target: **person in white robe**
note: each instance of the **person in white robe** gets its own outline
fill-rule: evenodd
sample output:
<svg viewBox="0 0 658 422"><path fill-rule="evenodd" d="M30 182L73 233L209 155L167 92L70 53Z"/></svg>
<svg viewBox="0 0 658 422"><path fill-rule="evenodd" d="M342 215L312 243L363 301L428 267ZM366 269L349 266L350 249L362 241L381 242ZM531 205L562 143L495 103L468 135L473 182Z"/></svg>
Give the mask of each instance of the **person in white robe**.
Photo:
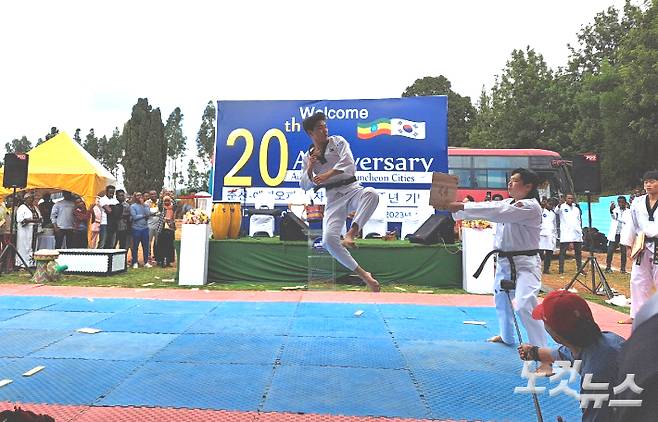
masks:
<svg viewBox="0 0 658 422"><path fill-rule="evenodd" d="M16 248L21 257L16 256L15 265L19 267L25 267L26 263L30 268L35 266L33 255L38 229L41 222L41 216L38 208L36 207L34 195L31 191L24 195L23 202L16 210ZM25 260L25 265L21 259Z"/></svg>
<svg viewBox="0 0 658 422"><path fill-rule="evenodd" d="M379 201L378 193L371 187L364 188L355 178L356 165L348 142L340 136L329 136L324 113L319 112L303 120L303 127L312 141L312 145L303 157L300 187L305 190L326 188L327 203L323 218L323 232L322 236L323 246L338 262L351 271L355 272L368 286L374 292L381 290L378 281L355 261L347 249L355 247L355 238L376 209ZM348 214L356 211L350 228L341 240L341 230L344 226Z"/></svg>
<svg viewBox="0 0 658 422"><path fill-rule="evenodd" d="M483 219L497 223L493 252L498 252L498 264L496 268L494 287L496 310L500 327L500 334L488 339L493 342L500 342L510 345L515 344L514 311L518 315L528 334L529 342L543 347L547 346L547 335L542 321L532 319L532 313L538 302L537 298L541 285L541 266L539 254L539 246L542 215L537 188L539 177L533 172L526 169L515 169L507 186L511 198L503 201L481 202L452 202L445 209L454 213L454 219ZM501 286L501 280L511 280L516 282L516 289L508 292L513 299L513 310L506 292ZM539 368L547 373L551 368Z"/></svg>
<svg viewBox="0 0 658 422"><path fill-rule="evenodd" d="M631 303L630 318L618 322L623 323L632 323L635 316L645 303L658 288L658 210L658 170L653 170L645 173L643 180L646 194L636 198L631 205L629 217L624 225L620 238L621 244L628 246L633 251L638 251L631 257L635 260L632 265L630 282L631 296Z"/></svg>
<svg viewBox="0 0 658 422"><path fill-rule="evenodd" d="M556 219L557 217L554 211L555 202L552 198L542 201L542 220L540 234L540 250L542 250L543 270L543 274L550 274L550 267L554 250L556 245L557 235Z"/></svg>
<svg viewBox="0 0 658 422"><path fill-rule="evenodd" d="M621 258L621 273L626 273L627 254L626 247L620 243L620 238L623 227L630 213L629 205L624 196L618 196L617 200L617 204L611 202L610 210L611 222L607 236L608 243L605 273L612 273L612 267L611 269L612 259L615 251L619 246Z"/></svg>
<svg viewBox="0 0 658 422"><path fill-rule="evenodd" d="M582 213L580 208L574 202L574 194L566 194L564 203L557 207L556 212L559 218L560 238L559 271L560 275L564 273L564 265L567 249L570 243L573 245L574 252L578 271L582 270L582 244L583 240L582 227Z"/></svg>

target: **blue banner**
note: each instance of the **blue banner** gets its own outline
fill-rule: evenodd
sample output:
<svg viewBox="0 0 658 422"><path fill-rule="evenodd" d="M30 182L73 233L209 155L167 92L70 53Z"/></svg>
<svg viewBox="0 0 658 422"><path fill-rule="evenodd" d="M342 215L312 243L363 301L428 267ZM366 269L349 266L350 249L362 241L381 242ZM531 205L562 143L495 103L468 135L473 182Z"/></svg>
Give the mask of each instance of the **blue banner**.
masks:
<svg viewBox="0 0 658 422"><path fill-rule="evenodd" d="M340 135L348 141L356 162L357 177L364 186L372 186L379 190L390 206L408 207L417 206L429 196L432 171L447 172L447 96L441 96L367 100L278 101L217 101L217 134L214 166L213 201L245 200L252 203L254 196L266 189L274 195L277 204L290 204L293 196L298 195L303 154L308 150L311 140L301 127L303 119L319 111L325 112L330 135ZM322 191L315 200L323 201Z"/></svg>

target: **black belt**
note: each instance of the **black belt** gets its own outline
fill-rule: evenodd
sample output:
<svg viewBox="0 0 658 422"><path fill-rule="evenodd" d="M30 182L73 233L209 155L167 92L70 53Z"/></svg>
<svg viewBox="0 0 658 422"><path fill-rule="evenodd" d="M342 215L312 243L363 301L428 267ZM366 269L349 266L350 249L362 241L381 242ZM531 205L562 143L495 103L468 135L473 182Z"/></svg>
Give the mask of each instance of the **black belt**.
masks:
<svg viewBox="0 0 658 422"><path fill-rule="evenodd" d="M654 246L653 256L653 260L652 261L654 265L658 265L658 238L645 238L645 244L648 240L648 242L652 242ZM636 265L640 265L641 264L642 252L640 252L637 256L635 263Z"/></svg>
<svg viewBox="0 0 658 422"><path fill-rule="evenodd" d="M473 276L477 279L481 274L487 261L493 254L497 253L499 257L507 258L510 263L511 271L511 275L512 281L516 281L517 276L515 264L513 258L515 256L534 256L540 254L540 250L533 250L511 251L508 252L496 249L489 252L484 258L477 270Z"/></svg>
<svg viewBox="0 0 658 422"><path fill-rule="evenodd" d="M316 192L320 189L324 188L327 190L351 184L357 181L357 177L353 176L352 177L335 182L331 183L323 184L318 185L313 188L314 192Z"/></svg>

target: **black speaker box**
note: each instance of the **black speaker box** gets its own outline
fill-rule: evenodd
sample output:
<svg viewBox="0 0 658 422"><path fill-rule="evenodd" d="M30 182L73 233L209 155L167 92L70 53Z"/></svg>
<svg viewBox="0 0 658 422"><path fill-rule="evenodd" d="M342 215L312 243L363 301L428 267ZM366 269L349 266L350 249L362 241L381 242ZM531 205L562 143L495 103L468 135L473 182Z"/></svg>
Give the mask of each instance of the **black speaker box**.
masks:
<svg viewBox="0 0 658 422"><path fill-rule="evenodd" d="M573 162L573 176L574 188L577 193L584 193L588 191L593 194L601 193L600 157L597 153L584 153L575 155Z"/></svg>
<svg viewBox="0 0 658 422"><path fill-rule="evenodd" d="M455 222L450 215L438 215L434 214L427 219L417 230L414 234L409 237L409 242L429 245L441 242L451 244L455 242L454 226Z"/></svg>
<svg viewBox="0 0 658 422"><path fill-rule="evenodd" d="M308 226L296 215L292 212L288 210L283 217L280 224L280 240L284 241L301 240L307 240L308 236Z"/></svg>
<svg viewBox="0 0 658 422"><path fill-rule="evenodd" d="M27 187L28 169L29 158L28 154L21 154L9 153L5 155L4 162L3 187L8 188L23 188Z"/></svg>

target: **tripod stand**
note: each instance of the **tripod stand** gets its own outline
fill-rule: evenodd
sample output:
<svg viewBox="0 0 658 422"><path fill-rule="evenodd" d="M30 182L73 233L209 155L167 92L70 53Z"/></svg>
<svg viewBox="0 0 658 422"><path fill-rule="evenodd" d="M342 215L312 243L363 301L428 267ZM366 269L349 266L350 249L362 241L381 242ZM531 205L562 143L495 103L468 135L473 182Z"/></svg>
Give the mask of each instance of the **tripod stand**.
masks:
<svg viewBox="0 0 658 422"><path fill-rule="evenodd" d="M584 191L587 196L589 229L588 233L589 239L589 255L582 268L578 268L576 273L572 279L563 289L568 291L576 281L584 287L591 293L596 295L602 288L608 299L611 299L614 295L598 262L594 254L592 240L591 236L592 228L591 197L591 191ZM579 275L585 271L589 265L590 269L591 279L591 287L586 284L582 281L578 279ZM599 279L597 284L597 275Z"/></svg>
<svg viewBox="0 0 658 422"><path fill-rule="evenodd" d="M2 274L4 261L2 259L12 259L12 255L9 251L13 251L15 255L19 258L25 267L32 277L34 273L20 253L14 244L14 227L16 223L16 219L15 215L16 207L13 203L13 209L11 213L10 230L10 240L4 247L0 255L0 275ZM16 187L17 186L13 185L13 191L12 195L13 201L15 201L16 195Z"/></svg>

